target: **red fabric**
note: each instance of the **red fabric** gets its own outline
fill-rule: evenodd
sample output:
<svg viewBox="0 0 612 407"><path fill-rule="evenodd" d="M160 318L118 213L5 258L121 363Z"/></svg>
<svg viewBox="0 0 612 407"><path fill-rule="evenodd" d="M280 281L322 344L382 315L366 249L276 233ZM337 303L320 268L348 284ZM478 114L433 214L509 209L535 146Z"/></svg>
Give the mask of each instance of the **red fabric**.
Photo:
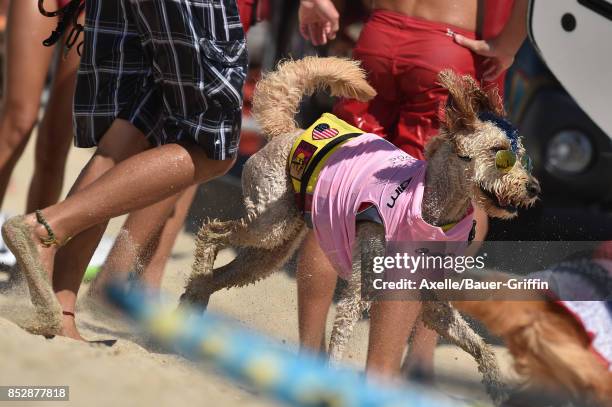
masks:
<svg viewBox="0 0 612 407"><path fill-rule="evenodd" d="M608 360L605 355L601 353L598 349L593 346L593 341L597 334L591 330L586 326L582 316L574 312L568 305L566 301L557 300L555 303L561 306L566 312L570 314L586 334L589 339L589 350L595 354L595 355L606 368L609 368L612 363L612 361Z"/></svg>
<svg viewBox="0 0 612 407"><path fill-rule="evenodd" d="M375 10L365 25L353 53L353 57L361 62L368 75L368 80L378 93L371 102L365 103L352 100L340 100L334 108L334 113L342 119L367 132L372 132L386 138L395 145L416 158L424 159L423 150L428 140L438 133L440 108L446 102L447 92L437 83L437 75L441 70L450 68L461 74L468 74L477 78L481 76L480 67L482 59L454 42L453 38L447 35L447 28L470 38L476 38L475 33L446 24L424 20L385 10Z"/></svg>
<svg viewBox="0 0 612 407"><path fill-rule="evenodd" d="M490 39L500 34L510 17L514 3L514 0L486 0L484 7L484 19L482 31L482 38L486 39ZM501 95L503 95L504 85L506 74L505 72L493 83L497 85Z"/></svg>
<svg viewBox="0 0 612 407"><path fill-rule="evenodd" d="M492 38L498 35L502 31L510 16L514 4L514 0L486 0L484 6L484 18L482 32L482 38L487 39Z"/></svg>
<svg viewBox="0 0 612 407"><path fill-rule="evenodd" d="M270 17L271 13L271 9L270 0L257 0L256 17L256 21L261 21L268 20Z"/></svg>
<svg viewBox="0 0 612 407"><path fill-rule="evenodd" d="M253 22L253 8L256 0L237 0L237 6L239 11L240 17L245 33L249 30Z"/></svg>
<svg viewBox="0 0 612 407"><path fill-rule="evenodd" d="M69 4L71 0L58 0L58 7L61 8L62 8Z"/></svg>

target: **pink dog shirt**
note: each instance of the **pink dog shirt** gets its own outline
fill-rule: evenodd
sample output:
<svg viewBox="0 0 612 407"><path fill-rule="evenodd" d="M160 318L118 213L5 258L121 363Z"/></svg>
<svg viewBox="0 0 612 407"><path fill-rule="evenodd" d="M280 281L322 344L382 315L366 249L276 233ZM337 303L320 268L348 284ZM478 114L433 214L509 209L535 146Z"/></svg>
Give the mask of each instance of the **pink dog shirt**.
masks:
<svg viewBox="0 0 612 407"><path fill-rule="evenodd" d="M312 217L313 227L320 245L342 278L348 279L352 272L352 248L356 238L356 215L362 203L370 203L376 206L383 221L387 242L410 241L467 241L472 227L472 211L446 233L439 227L426 223L422 218L421 212L426 166L426 162L418 160L399 149L387 141L374 134L364 134L345 143L332 154L321 171L313 194Z"/></svg>

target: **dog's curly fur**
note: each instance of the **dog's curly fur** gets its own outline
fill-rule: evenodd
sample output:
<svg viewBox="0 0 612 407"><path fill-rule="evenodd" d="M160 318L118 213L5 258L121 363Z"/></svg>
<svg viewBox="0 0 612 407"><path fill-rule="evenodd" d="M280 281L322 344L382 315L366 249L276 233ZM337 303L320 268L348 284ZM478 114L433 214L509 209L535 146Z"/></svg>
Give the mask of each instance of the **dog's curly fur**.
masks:
<svg viewBox="0 0 612 407"><path fill-rule="evenodd" d="M279 269L299 246L306 234L305 224L294 202L293 191L287 168L288 156L295 140L301 133L294 120L302 96L328 86L332 95L368 100L376 93L366 82L364 73L356 62L337 58L310 58L284 62L257 85L254 100L254 112L269 142L264 148L249 159L243 170L242 182L247 215L244 219L205 222L198 235L195 261L181 301L205 307L211 294L221 289L253 283ZM516 206L530 206L536 199L534 191L540 191L536 180L518 163L509 174L501 174L495 167L494 150L509 148L509 141L503 132L492 123L478 120L478 112L486 110L499 114L503 113L497 96L485 94L469 76L460 77L451 72L443 72L439 82L449 90L449 100L440 134L429 143L426 151L428 162L422 211L425 221L437 226L457 221L463 217L472 201L480 202L490 216L508 218L516 216ZM355 324L369 304L360 298L362 257L370 262L375 256L384 255L384 231L381 225L364 222L357 225L358 244L361 250L354 253L352 277L338 306L329 351L333 360L339 360ZM497 402L502 401L505 392L492 351L448 303L425 302L422 317L427 324L475 357L490 395ZM500 311L504 307L485 303L471 307L459 302L461 308L479 317L512 344L517 342L516 329L498 329L492 313L480 314L481 309ZM539 356L539 349L531 345L545 346L541 340L521 341L525 348L513 347L519 365L534 366L533 357L538 360L538 366L554 368ZM226 266L213 270L213 264L219 249L229 246L237 247L238 257ZM519 155L525 154L523 147L519 144ZM524 335L534 335L528 328Z"/></svg>

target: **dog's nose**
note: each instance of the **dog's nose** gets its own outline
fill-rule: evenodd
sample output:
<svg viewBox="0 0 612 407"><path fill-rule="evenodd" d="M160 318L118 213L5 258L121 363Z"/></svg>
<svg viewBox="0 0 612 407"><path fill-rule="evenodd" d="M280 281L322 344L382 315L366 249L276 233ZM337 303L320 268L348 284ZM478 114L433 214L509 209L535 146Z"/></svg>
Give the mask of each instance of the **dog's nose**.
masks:
<svg viewBox="0 0 612 407"><path fill-rule="evenodd" d="M540 194L541 190L539 183L536 181L529 181L526 186L526 190L527 190L529 196L533 198Z"/></svg>

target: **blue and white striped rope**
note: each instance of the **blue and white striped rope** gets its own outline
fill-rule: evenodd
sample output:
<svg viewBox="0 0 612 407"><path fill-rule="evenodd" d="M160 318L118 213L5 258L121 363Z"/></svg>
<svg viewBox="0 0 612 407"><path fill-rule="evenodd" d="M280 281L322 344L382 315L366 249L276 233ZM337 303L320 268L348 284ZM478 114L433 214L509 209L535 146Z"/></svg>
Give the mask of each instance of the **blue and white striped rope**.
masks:
<svg viewBox="0 0 612 407"><path fill-rule="evenodd" d="M128 287L124 285L110 284L107 290L110 300L137 322L163 346L193 360L203 360L209 362L229 376L258 390L264 394L293 406L331 406L336 407L352 406L363 407L376 406L445 407L468 406L465 402L451 399L427 389L414 386L398 388L370 382L353 370L342 370L331 368L324 359L313 355L298 355L286 349L271 345L271 339L242 327L227 319L210 313L192 312L151 301L144 291L133 284Z"/></svg>

